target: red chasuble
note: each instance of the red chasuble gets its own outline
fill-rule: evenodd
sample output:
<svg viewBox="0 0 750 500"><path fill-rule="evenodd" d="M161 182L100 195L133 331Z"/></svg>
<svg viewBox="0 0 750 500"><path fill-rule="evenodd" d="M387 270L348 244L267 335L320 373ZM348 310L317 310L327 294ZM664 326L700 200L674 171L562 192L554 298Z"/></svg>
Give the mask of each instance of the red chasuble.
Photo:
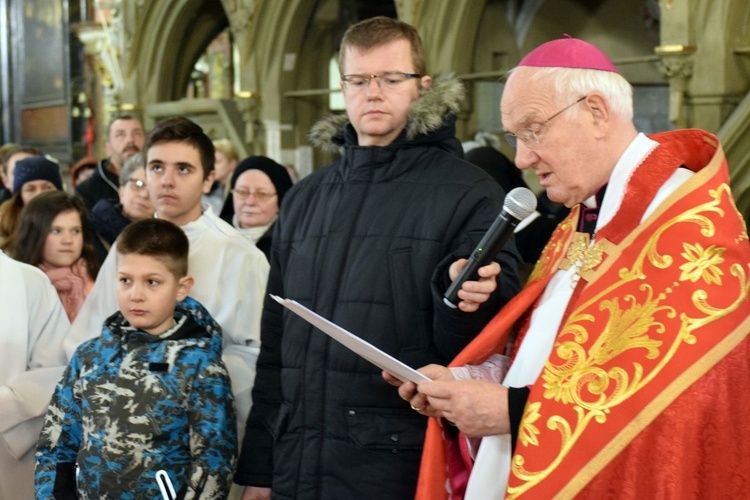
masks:
<svg viewBox="0 0 750 500"><path fill-rule="evenodd" d="M559 329L553 350L531 391L521 423L506 494L510 498L743 498L750 490L750 245L744 221L733 204L726 161L717 138L701 130L684 130L651 136L660 144L632 174L618 214L597 235L594 247L583 246L577 233L578 208L555 231L524 290L505 307L450 365L481 364L489 355L503 351L514 324L530 310L557 269L579 260L582 290L574 295ZM462 462L456 442L445 437L437 420L429 419L417 494L418 499L448 498L447 485L460 496L469 465ZM696 172L643 222L639 220L659 186L680 166Z"/></svg>

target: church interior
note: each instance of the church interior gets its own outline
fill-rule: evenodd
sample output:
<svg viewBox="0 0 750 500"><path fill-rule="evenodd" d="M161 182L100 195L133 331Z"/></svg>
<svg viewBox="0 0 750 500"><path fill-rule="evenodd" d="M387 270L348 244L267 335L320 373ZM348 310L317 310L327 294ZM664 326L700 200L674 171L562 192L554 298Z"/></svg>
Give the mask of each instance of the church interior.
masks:
<svg viewBox="0 0 750 500"><path fill-rule="evenodd" d="M453 73L466 85L467 99L458 121L458 136L462 141L503 136L499 108L505 74L533 47L566 34L593 43L605 51L634 88L635 124L645 134L680 128L701 128L719 136L730 166L733 196L746 219L750 216L750 2L744 0L155 0L10 0L0 3L0 143L14 142L34 146L57 159L64 168L87 154L102 158L105 126L115 115L137 115L148 129L164 117L187 116L200 124L212 139L227 138L237 146L241 156L263 154L292 167L302 176L327 163L331 158L311 147L308 137L311 126L326 114L343 112L337 63L338 46L345 29L356 21L378 15L397 17L417 27L425 43L430 74ZM514 151L500 141L496 144L511 159Z"/></svg>

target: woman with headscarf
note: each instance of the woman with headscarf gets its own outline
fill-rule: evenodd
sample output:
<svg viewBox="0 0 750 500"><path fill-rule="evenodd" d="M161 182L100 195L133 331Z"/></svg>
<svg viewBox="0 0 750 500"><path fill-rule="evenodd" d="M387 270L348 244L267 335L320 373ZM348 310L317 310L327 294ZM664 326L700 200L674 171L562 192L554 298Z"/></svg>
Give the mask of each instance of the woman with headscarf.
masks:
<svg viewBox="0 0 750 500"><path fill-rule="evenodd" d="M13 196L0 206L0 249L4 250L12 248L14 235L20 214L23 208L32 198L45 191L58 190L63 191L63 183L59 165L43 156L32 156L18 161L15 166L13 181Z"/></svg>
<svg viewBox="0 0 750 500"><path fill-rule="evenodd" d="M265 255L270 260L271 237L273 226L284 196L293 185L292 179L285 167L266 157L260 156L254 156L245 159L236 167L231 179L231 190L223 206L220 217L248 236Z"/></svg>

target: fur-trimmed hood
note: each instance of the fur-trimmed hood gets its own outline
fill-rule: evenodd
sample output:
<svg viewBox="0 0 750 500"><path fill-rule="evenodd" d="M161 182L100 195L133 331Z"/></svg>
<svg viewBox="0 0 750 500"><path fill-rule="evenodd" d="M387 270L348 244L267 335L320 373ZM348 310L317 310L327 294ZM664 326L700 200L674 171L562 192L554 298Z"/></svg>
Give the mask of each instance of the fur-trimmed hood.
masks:
<svg viewBox="0 0 750 500"><path fill-rule="evenodd" d="M425 135L438 129L444 122L447 115L456 116L460 110L465 97L465 88L462 82L452 74L439 75L434 78L432 87L423 91L421 97L412 104L406 129L406 138L410 140L420 135ZM328 115L316 123L312 128L309 137L312 145L325 151L334 153L339 152L344 143L345 126L350 122L346 113Z"/></svg>

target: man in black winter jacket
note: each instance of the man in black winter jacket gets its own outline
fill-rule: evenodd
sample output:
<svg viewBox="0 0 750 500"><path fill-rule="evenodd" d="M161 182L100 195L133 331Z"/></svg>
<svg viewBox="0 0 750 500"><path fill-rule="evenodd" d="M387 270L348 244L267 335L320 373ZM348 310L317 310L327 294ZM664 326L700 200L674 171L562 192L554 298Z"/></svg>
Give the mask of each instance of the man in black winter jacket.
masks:
<svg viewBox="0 0 750 500"><path fill-rule="evenodd" d="M501 209L503 191L485 172L461 160L461 145L455 136L455 118L464 95L460 81L427 77L422 42L413 26L381 16L360 22L349 29L342 42L340 66L347 115L326 120L314 129L313 141L341 152L338 160L297 183L283 201L274 232L268 293L296 300L413 367L451 360L520 288L516 267L518 257L513 244L506 246L494 263L481 269L480 280L464 283L458 310L443 305L442 294ZM379 370L267 298L261 325L262 344L253 394L253 402L235 482L246 486L243 499L375 499L413 498L427 418L410 408L383 379Z"/></svg>
<svg viewBox="0 0 750 500"><path fill-rule="evenodd" d="M142 150L145 140L145 136L142 124L137 118L127 115L123 115L112 120L107 129L107 135L106 150L108 158L99 162L93 174L87 179L76 186L75 194L83 200L89 212L100 199L118 199L119 175L125 160Z"/></svg>

